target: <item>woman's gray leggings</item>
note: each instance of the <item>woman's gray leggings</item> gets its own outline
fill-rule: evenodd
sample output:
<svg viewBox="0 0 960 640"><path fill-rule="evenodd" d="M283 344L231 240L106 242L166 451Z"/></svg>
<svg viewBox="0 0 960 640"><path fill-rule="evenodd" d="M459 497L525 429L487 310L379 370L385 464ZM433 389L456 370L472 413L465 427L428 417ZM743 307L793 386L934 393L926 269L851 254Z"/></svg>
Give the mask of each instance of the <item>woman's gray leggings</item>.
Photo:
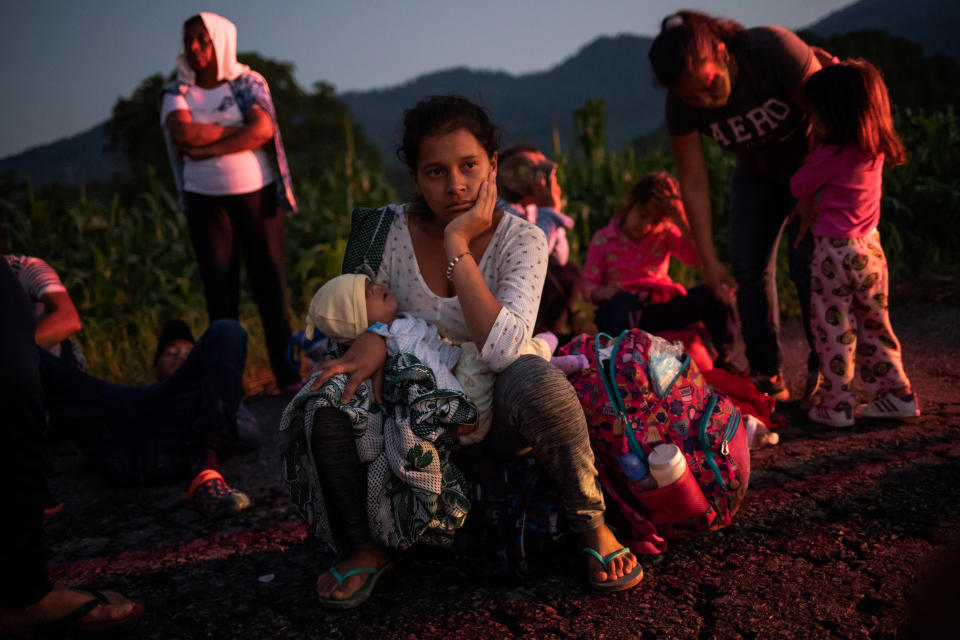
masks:
<svg viewBox="0 0 960 640"><path fill-rule="evenodd" d="M497 376L494 393L493 424L484 444L489 451L513 452L530 445L537 463L557 485L570 529L577 533L592 530L603 524L604 503L596 472L584 415L574 390L560 370L539 356L527 355L519 358ZM315 413L312 448L325 454L315 460L327 503L332 507L331 524L351 547L374 545L366 520L365 471L357 456L349 419L337 409L324 409Z"/></svg>

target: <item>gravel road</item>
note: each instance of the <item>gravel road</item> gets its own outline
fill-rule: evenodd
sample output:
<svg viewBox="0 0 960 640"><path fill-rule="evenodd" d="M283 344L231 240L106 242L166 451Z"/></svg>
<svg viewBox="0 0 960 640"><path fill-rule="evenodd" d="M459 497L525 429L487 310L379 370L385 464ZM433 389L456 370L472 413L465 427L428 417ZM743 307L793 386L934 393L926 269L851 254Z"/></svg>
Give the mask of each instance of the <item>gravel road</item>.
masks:
<svg viewBox="0 0 960 640"><path fill-rule="evenodd" d="M442 550L418 549L408 555L367 604L353 612L329 613L317 606L312 584L333 559L309 537L281 487L275 429L284 401L281 397L255 397L248 402L269 438L261 450L230 459L224 475L251 494L255 506L238 520L209 521L182 507L176 486L129 491L110 488L89 472L73 448L61 446L55 452L52 488L66 503L65 512L48 525L52 575L59 581L92 588L115 588L145 603L147 613L130 638L375 638L379 640L445 638L881 638L926 636L921 629L903 624L930 621L960 603L960 384L960 337L956 320L960 304L914 302L894 309L893 323L904 345L904 362L922 402L924 417L912 422L866 421L844 430L810 424L800 410L785 403L779 410L788 418L778 446L755 452L749 497L732 526L720 532L673 543L663 556L642 558L647 577L635 591L607 596L595 595L586 585L584 560L565 544L531 559L538 576L522 585L505 576L493 555L458 555ZM783 327L787 378L795 394L801 385L805 348L798 324Z"/></svg>

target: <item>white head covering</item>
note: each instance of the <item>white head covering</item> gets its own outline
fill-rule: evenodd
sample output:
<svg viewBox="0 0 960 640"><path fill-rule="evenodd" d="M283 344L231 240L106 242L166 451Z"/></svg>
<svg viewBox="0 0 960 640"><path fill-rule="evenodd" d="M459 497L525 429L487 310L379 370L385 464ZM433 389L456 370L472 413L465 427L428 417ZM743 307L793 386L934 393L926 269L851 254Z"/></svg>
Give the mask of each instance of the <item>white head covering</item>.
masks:
<svg viewBox="0 0 960 640"><path fill-rule="evenodd" d="M217 14L209 12L202 12L198 14L201 18L212 41L216 55L218 68L217 81L224 80L231 81L249 71L249 67L237 61L236 52L237 28L231 21ZM177 82L191 85L195 84L195 73L188 63L185 50L183 32L181 35L177 58Z"/></svg>
<svg viewBox="0 0 960 640"><path fill-rule="evenodd" d="M365 287L369 278L360 274L343 274L333 278L320 287L312 299L306 320L305 336L312 340L315 328L328 337L339 342L350 342L366 330L368 325L366 305Z"/></svg>

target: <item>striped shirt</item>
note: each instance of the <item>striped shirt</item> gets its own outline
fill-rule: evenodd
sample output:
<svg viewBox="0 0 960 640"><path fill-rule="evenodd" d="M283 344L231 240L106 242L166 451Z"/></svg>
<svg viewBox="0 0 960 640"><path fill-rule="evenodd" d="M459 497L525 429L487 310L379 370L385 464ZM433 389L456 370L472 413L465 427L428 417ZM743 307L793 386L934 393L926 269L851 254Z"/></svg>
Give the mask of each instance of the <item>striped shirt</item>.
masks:
<svg viewBox="0 0 960 640"><path fill-rule="evenodd" d="M7 262L33 303L40 303L43 296L52 293L67 292L55 270L42 259L30 256L3 255Z"/></svg>

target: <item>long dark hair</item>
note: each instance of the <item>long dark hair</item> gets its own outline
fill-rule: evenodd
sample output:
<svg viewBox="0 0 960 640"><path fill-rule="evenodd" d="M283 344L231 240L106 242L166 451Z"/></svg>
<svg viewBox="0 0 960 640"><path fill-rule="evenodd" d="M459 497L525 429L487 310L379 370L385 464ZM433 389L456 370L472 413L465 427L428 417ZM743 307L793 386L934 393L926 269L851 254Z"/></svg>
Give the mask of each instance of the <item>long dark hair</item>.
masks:
<svg viewBox="0 0 960 640"><path fill-rule="evenodd" d="M411 172L416 173L419 161L420 144L426 136L447 134L461 128L468 130L477 140L491 158L498 149L500 142L500 132L485 109L461 95L434 95L422 99L413 107L405 111L403 120L404 128L402 144L397 150L397 157L406 164ZM429 218L432 214L421 195L417 194L410 199L409 210L418 215Z"/></svg>
<svg viewBox="0 0 960 640"><path fill-rule="evenodd" d="M806 97L816 115L827 131L823 143L843 147L853 143L864 153L874 155L882 152L885 156L885 163L892 167L904 163L906 156L905 149L894 127L888 91L878 68L863 59L852 59L820 69L808 79L804 89Z"/></svg>
<svg viewBox="0 0 960 640"><path fill-rule="evenodd" d="M744 32L744 27L735 21L714 17L702 12L691 10L682 10L663 19L660 32L651 45L648 55L657 83L668 88L674 86L702 60L714 58L717 44L724 43L729 51L736 39Z"/></svg>

